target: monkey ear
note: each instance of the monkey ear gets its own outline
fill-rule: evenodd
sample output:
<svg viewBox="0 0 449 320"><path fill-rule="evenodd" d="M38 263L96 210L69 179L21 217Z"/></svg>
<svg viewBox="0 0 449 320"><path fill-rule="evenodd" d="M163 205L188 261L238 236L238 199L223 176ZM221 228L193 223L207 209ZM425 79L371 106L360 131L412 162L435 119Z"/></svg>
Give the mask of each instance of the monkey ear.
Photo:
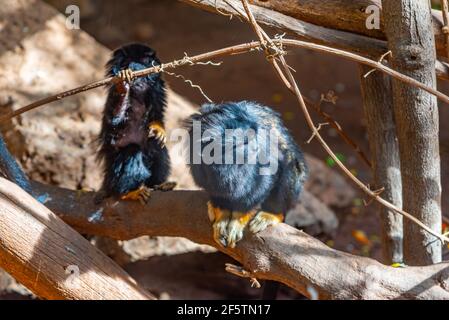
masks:
<svg viewBox="0 0 449 320"><path fill-rule="evenodd" d="M159 65L160 63L159 59L157 58L156 53L154 50L150 50L146 52L145 53L145 54L142 60L141 60L145 65L150 66Z"/></svg>

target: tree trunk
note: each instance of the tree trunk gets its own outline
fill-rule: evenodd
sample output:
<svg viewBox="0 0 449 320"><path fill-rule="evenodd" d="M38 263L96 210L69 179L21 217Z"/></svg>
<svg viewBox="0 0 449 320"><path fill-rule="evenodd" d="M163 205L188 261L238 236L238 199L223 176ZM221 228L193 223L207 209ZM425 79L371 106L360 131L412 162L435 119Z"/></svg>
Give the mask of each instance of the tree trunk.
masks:
<svg viewBox="0 0 449 320"><path fill-rule="evenodd" d="M379 72L372 72L367 77L363 77L372 69L361 65L360 70L361 88L366 122L370 146L374 177L374 188L378 189L383 188L382 197L396 206L402 208L402 193L399 152L393 110L391 81L389 77ZM382 240L383 262L389 264L403 261L403 227L402 216L382 206L379 211L379 216L381 223L381 234Z"/></svg>
<svg viewBox="0 0 449 320"><path fill-rule="evenodd" d="M441 191L438 128L439 130L437 102L435 97L421 90L393 80L393 103L398 134L403 192L403 204L404 210L412 214L436 232L441 232ZM436 87L436 79L434 70L435 60L435 49L430 6L427 0L382 0L385 30L392 55L391 61L395 69L429 86ZM404 221L404 258L406 263L410 265L425 265L441 261L441 244L436 238L409 221Z"/></svg>

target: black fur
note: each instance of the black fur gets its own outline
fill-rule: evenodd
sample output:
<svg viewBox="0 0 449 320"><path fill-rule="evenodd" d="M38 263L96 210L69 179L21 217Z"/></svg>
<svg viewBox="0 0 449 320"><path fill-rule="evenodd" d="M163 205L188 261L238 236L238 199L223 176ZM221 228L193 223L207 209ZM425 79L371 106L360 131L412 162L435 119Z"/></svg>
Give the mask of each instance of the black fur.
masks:
<svg viewBox="0 0 449 320"><path fill-rule="evenodd" d="M191 157L190 162L191 173L197 185L206 190L210 196L212 204L216 207L233 211L247 212L255 208L272 213L286 213L298 200L304 182L307 176L307 168L301 151L288 131L283 124L278 114L268 107L250 101L234 102L219 105L207 104L202 106L199 113L192 116L188 121L187 126L189 130L191 144L189 148ZM225 144L221 145L223 158L222 164L193 163L194 154L192 144L194 139L192 126L194 122L201 123L201 131L213 132L213 137L203 137L200 143L203 148L217 137L224 137L226 129L252 129L257 134L263 131L275 130L280 142L277 146L277 155L269 152L269 160L277 165L277 171L270 175L261 175L259 170L265 166L259 163L253 164L248 163L240 164L224 164ZM261 154L267 151L269 147L268 142L261 139L256 139L257 154ZM245 159L251 151L248 138L244 138L244 144ZM231 142L235 151L237 142Z"/></svg>
<svg viewBox="0 0 449 320"><path fill-rule="evenodd" d="M166 91L165 84L160 74L152 74L145 77L134 79L128 87L119 87L126 84L117 84L110 86L104 110L100 138L101 146L97 157L104 162L104 178L102 188L107 196L119 196L136 189L143 185L150 187L166 182L170 169L168 152L166 147L161 147L154 138L148 138L148 125L153 121L164 122L164 113L166 106ZM142 44L130 44L115 50L112 57L107 65L107 76L115 76L119 71L129 68L134 71L161 64L154 50ZM119 91L124 89L127 94Z"/></svg>

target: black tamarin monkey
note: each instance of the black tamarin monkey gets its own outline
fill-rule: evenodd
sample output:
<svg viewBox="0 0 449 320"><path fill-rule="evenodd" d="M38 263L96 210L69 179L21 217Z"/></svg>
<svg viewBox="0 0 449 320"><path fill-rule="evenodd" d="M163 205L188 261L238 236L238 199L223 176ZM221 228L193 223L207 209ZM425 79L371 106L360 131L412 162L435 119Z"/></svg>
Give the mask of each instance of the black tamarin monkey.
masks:
<svg viewBox="0 0 449 320"><path fill-rule="evenodd" d="M247 226L250 232L256 233L283 220L283 215L297 203L308 171L302 152L282 122L278 114L268 107L248 101L224 103L219 105L211 104L204 104L198 113L191 116L187 123L190 139L190 167L195 183L204 189L210 196L208 212L213 222L214 239L221 245L233 248L242 237ZM205 156L211 157L205 160Z"/></svg>
<svg viewBox="0 0 449 320"><path fill-rule="evenodd" d="M104 177L102 187L104 197L119 197L125 200L142 200L146 201L149 196L150 188L166 190L173 188L175 184L166 182L170 169L170 161L168 152L165 145L166 139L164 124L164 113L166 105L166 90L164 81L159 73L133 79L131 72L161 64L154 50L142 44L129 44L115 50L106 67L108 76L118 76L123 80L110 86L104 110L100 138L100 147L98 158L104 162Z"/></svg>
<svg viewBox="0 0 449 320"><path fill-rule="evenodd" d="M195 182L209 194L210 200L208 204L209 217L213 222L213 233L215 241L224 246L233 248L247 230L253 233L259 232L270 226L282 221L284 216L297 202L308 174L308 170L302 152L282 122L279 115L268 107L248 101L226 103L218 105L210 104L203 105L198 113L191 116L187 122L190 137L189 146L191 172ZM263 299L276 299L278 283L269 281L265 283ZM204 159L204 155L209 155L209 159Z"/></svg>

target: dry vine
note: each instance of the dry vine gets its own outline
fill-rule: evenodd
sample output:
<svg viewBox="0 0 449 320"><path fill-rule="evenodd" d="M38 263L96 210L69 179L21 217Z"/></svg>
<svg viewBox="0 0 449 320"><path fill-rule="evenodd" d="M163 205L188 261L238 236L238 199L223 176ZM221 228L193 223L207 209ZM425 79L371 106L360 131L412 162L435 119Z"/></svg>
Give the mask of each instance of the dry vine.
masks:
<svg viewBox="0 0 449 320"><path fill-rule="evenodd" d="M335 120L327 113L321 110L321 105L323 101L326 101L322 94L320 101L317 103L313 103L308 97L303 97L306 104L313 107L315 111L331 125L336 131L346 144L353 148L355 152L359 155L360 159L372 170L372 166L371 162L365 154L356 143L343 129L339 123ZM336 103L331 102L334 104Z"/></svg>
<svg viewBox="0 0 449 320"><path fill-rule="evenodd" d="M299 40L278 38L271 41L277 46L296 47L334 55L366 65L370 66L398 80L421 89L434 95L440 100L449 104L449 97L441 92L422 83L412 78L398 72L384 65L378 61L372 60L353 53L338 49ZM187 57L157 66L133 72L133 77L141 77L153 73L157 73L161 72L165 69L172 69L188 65L194 65L200 62L227 56L245 53L260 49L262 46L259 40L247 43L231 46L190 57ZM11 112L0 117L0 123L3 123L17 116L34 109L79 93L110 84L121 80L117 77L108 77L103 79L66 91L42 99ZM284 77L284 82L290 90L293 89Z"/></svg>

